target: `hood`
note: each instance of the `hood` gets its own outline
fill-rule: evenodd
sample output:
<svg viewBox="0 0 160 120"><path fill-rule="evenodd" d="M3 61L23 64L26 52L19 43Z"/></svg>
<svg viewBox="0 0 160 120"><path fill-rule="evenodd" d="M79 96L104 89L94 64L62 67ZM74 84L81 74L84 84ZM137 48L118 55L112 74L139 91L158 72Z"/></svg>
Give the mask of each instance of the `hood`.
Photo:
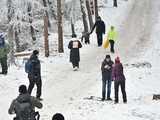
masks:
<svg viewBox="0 0 160 120"><path fill-rule="evenodd" d="M27 92L27 94L22 94L17 97L17 101L21 103L24 102L30 102L30 96Z"/></svg>

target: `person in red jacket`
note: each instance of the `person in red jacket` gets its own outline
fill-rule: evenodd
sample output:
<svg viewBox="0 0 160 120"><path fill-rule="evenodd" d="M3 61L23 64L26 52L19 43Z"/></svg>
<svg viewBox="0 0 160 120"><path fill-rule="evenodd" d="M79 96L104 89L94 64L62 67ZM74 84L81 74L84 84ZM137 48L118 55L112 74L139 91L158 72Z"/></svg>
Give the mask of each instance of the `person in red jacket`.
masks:
<svg viewBox="0 0 160 120"><path fill-rule="evenodd" d="M112 74L112 78L114 82L115 96L115 104L119 102L118 94L119 90L119 85L121 88L121 90L123 98L123 102L126 103L127 103L127 98L125 88L125 83L126 79L123 72L123 66L121 62L120 63L120 59L118 56L115 60L115 64L113 65Z"/></svg>

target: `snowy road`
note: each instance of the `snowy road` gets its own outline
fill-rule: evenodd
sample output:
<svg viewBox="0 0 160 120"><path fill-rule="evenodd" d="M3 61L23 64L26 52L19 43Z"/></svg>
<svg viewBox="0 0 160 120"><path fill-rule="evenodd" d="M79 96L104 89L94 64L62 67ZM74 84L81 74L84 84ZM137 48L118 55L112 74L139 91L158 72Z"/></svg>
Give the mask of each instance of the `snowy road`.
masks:
<svg viewBox="0 0 160 120"><path fill-rule="evenodd" d="M86 47L81 50L81 64L80 71L76 72L73 72L70 66L72 66L67 63L58 64L59 60L52 64L49 64L49 68L47 76L47 81L45 82L44 93L45 102L48 106L46 108L47 110L50 106L50 111L46 110L52 115L53 111L59 111L67 114L65 115L70 117L67 119L83 119L87 120L89 116L85 112L85 108L81 115L80 113L76 113L76 111L82 110L84 106L88 106L82 99L90 95L96 95L101 96L101 83L99 82L101 79L100 66L103 59L106 53L103 49L95 47L93 44L92 47ZM120 55L123 59L123 61L127 62L133 57L139 57L140 53L148 44L150 40L150 36L152 31L152 27L157 19L158 12L160 1L158 0L153 1L149 0L135 0L135 1L126 19L120 27L119 32L119 36L117 50L116 54ZM97 116L93 115L95 120L99 120L98 115L102 114L98 110L99 107L95 108L93 106L89 105L89 107L93 107L95 112L89 114L89 115L97 113ZM127 106L118 106L119 109L125 109L126 113L130 104ZM119 113L122 119L129 119L123 116L122 117L123 111L121 115L121 110L117 112ZM143 114L142 117L135 120L139 120L143 119ZM77 115L84 116L81 118ZM89 91L93 88L93 92ZM102 120L107 117L102 117ZM112 111L111 113L109 116L112 116ZM118 119L116 116L114 120ZM130 81L129 84L133 84ZM113 107L109 107L110 110ZM79 101L83 101L82 103ZM135 114L137 113L132 113Z"/></svg>
<svg viewBox="0 0 160 120"><path fill-rule="evenodd" d="M96 47L96 42L89 46L84 46L81 50L81 57L80 70L74 73L68 60L68 50L65 55L61 57L52 57L48 59L44 59L43 67L43 91L44 107L41 111L41 120L49 120L55 112L63 112L67 120L111 120L160 120L160 109L156 105L160 105L158 102L153 104L150 98L146 95L150 94L158 89L160 92L157 82L152 83L145 77L154 78L149 76L151 74L149 70L144 69L140 70L135 68L124 68L127 75L127 82L128 104L124 105L120 103L119 105L114 105L111 103L106 102L90 101L84 100L85 97L94 96L101 97L101 73L100 69L101 63L103 59L107 52L104 49ZM117 11L114 8L114 12L119 12L120 16L122 16L126 19L123 21L119 21L118 16L113 19L117 22L119 30L119 37L118 42L116 48L116 54L120 55L124 63L128 63L132 58L137 58L138 60L140 55L145 55L144 51L151 47L150 43L152 39L151 35L153 35L152 31L158 21L160 17L159 12L160 0L134 0L132 6L127 8L127 6L124 11L122 6L120 6ZM7 115L8 105L12 98L14 98L17 93L17 86L22 83L27 83L28 81L25 74L23 69L17 69L19 70L13 68L9 76L3 77L0 76L0 79L4 80L0 84L0 95L1 97L0 102L1 106L0 111L0 116L3 120L7 120L12 117ZM105 15L108 12L104 12L113 8L104 8L101 12L101 16L107 21ZM92 39L96 38L93 34ZM153 45L159 43L160 42L155 42ZM123 1L121 4L127 4ZM137 77L142 78L137 80L136 81ZM129 15L125 15L126 12ZM145 75L141 75L142 72ZM155 74L159 77L159 74ZM155 85L153 87L149 85ZM144 82L145 79L147 83ZM141 83L142 85L138 85ZM143 85L147 85L144 87ZM114 96L112 93L112 97Z"/></svg>

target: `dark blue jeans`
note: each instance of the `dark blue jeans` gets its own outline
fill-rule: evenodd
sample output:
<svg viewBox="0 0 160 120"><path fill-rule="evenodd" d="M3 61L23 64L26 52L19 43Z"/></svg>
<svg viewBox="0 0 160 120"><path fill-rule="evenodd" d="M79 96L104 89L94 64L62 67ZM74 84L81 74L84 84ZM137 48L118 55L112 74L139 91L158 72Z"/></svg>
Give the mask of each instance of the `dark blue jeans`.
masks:
<svg viewBox="0 0 160 120"><path fill-rule="evenodd" d="M97 33L97 42L99 47L102 46L103 38L103 34L101 33Z"/></svg>
<svg viewBox="0 0 160 120"><path fill-rule="evenodd" d="M106 97L106 83L107 85L107 99L110 98L111 92L111 88L112 80L102 80L102 98L105 99Z"/></svg>

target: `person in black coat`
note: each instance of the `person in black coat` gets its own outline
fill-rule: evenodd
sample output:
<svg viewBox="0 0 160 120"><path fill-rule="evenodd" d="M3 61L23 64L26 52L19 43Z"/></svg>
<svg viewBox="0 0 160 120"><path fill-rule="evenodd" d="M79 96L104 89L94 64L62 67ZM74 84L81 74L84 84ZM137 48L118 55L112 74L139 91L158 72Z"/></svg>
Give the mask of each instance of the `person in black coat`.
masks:
<svg viewBox="0 0 160 120"><path fill-rule="evenodd" d="M103 34L105 34L105 23L102 21L100 15L99 17L98 15L97 20L94 25L90 33L91 34L96 27L97 41L99 47L102 46L103 38Z"/></svg>
<svg viewBox="0 0 160 120"><path fill-rule="evenodd" d="M107 85L107 100L113 100L110 98L111 90L112 76L112 65L114 64L112 60L111 59L110 55L106 55L106 56L103 62L102 63L101 69L102 73L102 101L104 101L106 96L106 83Z"/></svg>
<svg viewBox="0 0 160 120"><path fill-rule="evenodd" d="M79 68L80 56L79 48L82 48L82 44L81 43L76 37L76 35L75 35L71 37L73 38L72 39L69 43L68 47L70 50L70 62L72 63L73 67L73 68L75 71Z"/></svg>
<svg viewBox="0 0 160 120"><path fill-rule="evenodd" d="M41 98L41 89L42 85L41 74L41 67L40 60L38 58L39 52L38 50L34 50L33 53L30 58L32 65L32 72L28 73L29 82L28 93L31 94L35 84L36 84L37 88L37 93L36 95L37 99L41 100L40 96Z"/></svg>
<svg viewBox="0 0 160 120"><path fill-rule="evenodd" d="M37 112L36 113L35 108L37 108L41 109L43 106L41 102L34 97L29 95L27 89L26 85L20 85L19 88L19 93L20 93L18 97L12 101L11 105L10 106L8 112L10 114L16 114L16 118L15 116L14 120L35 120L37 116L38 118L39 116L39 112Z"/></svg>

